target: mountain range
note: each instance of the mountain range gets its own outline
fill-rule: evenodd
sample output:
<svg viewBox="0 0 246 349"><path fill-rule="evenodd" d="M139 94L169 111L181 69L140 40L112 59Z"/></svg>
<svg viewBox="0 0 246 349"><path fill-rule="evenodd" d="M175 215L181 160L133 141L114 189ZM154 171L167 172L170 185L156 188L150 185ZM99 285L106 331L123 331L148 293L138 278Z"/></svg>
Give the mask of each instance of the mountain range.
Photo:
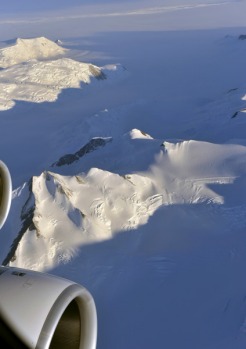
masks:
<svg viewBox="0 0 246 349"><path fill-rule="evenodd" d="M224 77L228 62L239 60L237 74L228 74L226 81L210 79L211 91L198 82L201 90L189 86L189 81L197 81L197 76L189 75L194 69L200 73L200 61L189 61L189 51L185 50L183 58L190 68L187 81L172 85L168 69L160 72L161 58L150 57L153 64L137 75L124 64L107 62L113 57L97 59L107 64L101 66L90 62L86 52L78 48L78 44L63 40L55 42L44 37L20 39L2 43L0 51L0 142L5 160L13 175L13 194L11 211L6 225L1 233L1 247L0 254L3 264L52 273L72 279L85 285L92 293L97 304L99 324L99 337L98 348L149 348L240 349L245 346L246 300L245 262L246 192L245 89L239 69L244 65L245 42L240 34L220 37L212 42L221 63L221 71L216 64L210 75ZM179 82L179 69L173 60L169 66ZM173 89L183 93L177 93L177 102L172 93ZM195 40L190 33L186 45ZM174 43L181 38L171 33ZM144 97L136 99L138 88ZM230 58L221 58L226 51ZM207 64L207 55L201 65ZM135 67L142 63L136 60ZM2 147L9 143L9 149Z"/></svg>

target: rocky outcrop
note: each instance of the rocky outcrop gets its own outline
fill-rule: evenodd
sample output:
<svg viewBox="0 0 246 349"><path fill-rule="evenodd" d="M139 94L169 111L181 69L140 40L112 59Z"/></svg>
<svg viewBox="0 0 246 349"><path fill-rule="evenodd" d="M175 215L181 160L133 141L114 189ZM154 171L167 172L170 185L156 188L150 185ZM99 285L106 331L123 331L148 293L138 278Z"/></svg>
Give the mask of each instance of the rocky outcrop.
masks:
<svg viewBox="0 0 246 349"><path fill-rule="evenodd" d="M52 164L52 167L60 167L65 165L69 165L79 160L83 156L96 150L99 148L103 147L108 143L112 141L112 138L92 138L88 143L73 154L67 154L63 156L56 162Z"/></svg>

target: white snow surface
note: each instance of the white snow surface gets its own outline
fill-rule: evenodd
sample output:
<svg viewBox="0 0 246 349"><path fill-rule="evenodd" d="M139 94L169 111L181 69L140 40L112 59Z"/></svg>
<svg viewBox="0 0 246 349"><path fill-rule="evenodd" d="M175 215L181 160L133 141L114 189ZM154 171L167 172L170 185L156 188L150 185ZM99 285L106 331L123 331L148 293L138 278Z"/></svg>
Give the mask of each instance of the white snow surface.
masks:
<svg viewBox="0 0 246 349"><path fill-rule="evenodd" d="M239 191L244 191L246 172L246 147L238 145L218 145L209 143L193 141L187 141L175 143L158 142L148 136L144 137L140 131L134 129L130 134L136 135L131 141L126 136L120 145L125 149L133 147L130 156L127 152L125 162L131 157L143 162L145 158L145 153L154 141L154 149L152 163L146 163L148 171L121 175L96 168L91 168L88 173L71 176L65 176L52 172L44 172L39 176L33 178L32 189L35 210L32 220L31 228L28 228L15 253L14 260L10 265L43 271L49 270L63 263L69 263L78 255L80 246L94 242L110 239L120 232L135 229L147 223L149 219L159 208L169 205L188 205L211 204L219 207L236 199L232 189L223 189L229 187L236 187ZM112 142L107 148L113 147L116 151L110 155L110 161L116 162L118 155L117 149ZM244 199L237 208L243 213L245 207ZM17 199L22 201L22 188L18 193ZM141 147L135 147L135 143L142 140ZM103 154L106 160L108 158L106 149ZM137 132L141 137L136 137ZM225 191L228 195L222 195Z"/></svg>
<svg viewBox="0 0 246 349"><path fill-rule="evenodd" d="M246 254L246 133L245 104L246 88L244 72L246 52L245 1L153 0L153 4L132 1L97 5L37 15L19 15L15 18L3 17L0 26L2 40L38 33L39 38L2 42L0 80L1 85L0 138L1 159L8 165L13 179L13 197L10 215L0 235L0 255L3 263L48 272L71 279L86 286L94 296L98 313L98 349L181 349L244 349L246 345L246 280L245 276ZM31 46L23 52L23 42ZM59 36L59 46L54 43Z"/></svg>
<svg viewBox="0 0 246 349"><path fill-rule="evenodd" d="M0 67L5 68L0 71L0 110L7 110L11 108L15 105L15 101L35 102L36 103L56 101L58 96L64 88L81 88L82 84L90 84L93 78L102 79L107 79L107 75L118 70L124 71L119 65L109 65L106 67L100 68L94 65L80 62L67 57L56 58L64 54L69 50L62 48L55 43L45 38L44 37L31 39L17 39L15 44L5 48L0 49Z"/></svg>
<svg viewBox="0 0 246 349"><path fill-rule="evenodd" d="M44 37L38 37L40 38L24 39L20 38L16 39L15 43L1 49L0 52L0 68L7 68L13 65L29 61L34 59L38 60L42 59L42 60L46 59L55 58L64 55L67 50L59 46L55 43L48 39Z"/></svg>

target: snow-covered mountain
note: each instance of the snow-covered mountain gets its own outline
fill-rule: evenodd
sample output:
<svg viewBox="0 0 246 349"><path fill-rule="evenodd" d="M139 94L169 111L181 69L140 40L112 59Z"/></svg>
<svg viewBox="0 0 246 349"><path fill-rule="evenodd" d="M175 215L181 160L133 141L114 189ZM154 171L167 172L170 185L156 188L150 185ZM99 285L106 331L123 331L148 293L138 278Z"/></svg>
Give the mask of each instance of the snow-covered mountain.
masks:
<svg viewBox="0 0 246 349"><path fill-rule="evenodd" d="M1 49L0 52L0 68L7 68L20 63L26 62L33 59L38 60L42 60L61 57L65 54L67 50L61 47L52 41L44 37L37 37L39 38L26 39L18 38L8 46Z"/></svg>
<svg viewBox="0 0 246 349"><path fill-rule="evenodd" d="M155 333L157 348L161 348L163 343L172 344L174 349L186 341L191 348L200 347L201 342L208 341L216 344L210 348L223 348L229 343L231 349L235 343L245 343L245 286L244 275L246 258L244 253L246 220L246 146L234 144L216 144L198 141L175 141L169 142L155 139L140 130L135 129L120 138L95 138L73 154L66 155L44 172L13 192L11 226L5 246L9 252L4 260L4 264L42 271L52 270L59 275L67 275L88 285L97 299L99 311L99 323L107 323L106 328L115 329L117 338L133 326L136 332L130 343L130 348L150 344ZM124 325L108 318L116 319L119 312ZM178 337L172 335L172 330L180 332ZM128 173L122 173L119 169L128 169ZM220 331L213 332L217 325ZM142 332L148 327L151 332ZM108 314L105 307L110 309Z"/></svg>
<svg viewBox="0 0 246 349"><path fill-rule="evenodd" d="M64 88L80 88L84 85L91 83L93 79L100 80L104 80L115 71L124 71L124 69L118 65L110 65L100 68L92 64L84 63L62 56L69 55L68 50L61 47L55 43L43 37L31 39L17 39L16 43L7 47L0 49L0 87L0 110L6 110L12 108L15 104L15 100L30 102L51 102L56 101L58 96Z"/></svg>
<svg viewBox="0 0 246 349"><path fill-rule="evenodd" d="M238 145L219 145L203 142L189 141L170 143L154 139L138 130L132 130L131 134L125 136L118 142L100 139L100 147L89 149L87 144L87 152L81 153L81 157L64 157L68 162L58 160L56 169L60 172L47 171L31 179L30 183L25 185L14 192L13 206L20 208L15 214L21 220L12 222L16 226L21 227L13 247L5 263L15 266L44 271L56 267L64 263L76 263L76 257L79 253L79 248L86 244L112 238L120 232L135 229L148 222L149 218L160 208L170 205L197 205L206 204L218 209L223 205L228 205L228 216L234 202L238 202L237 211L243 213L245 208L246 200L237 200L237 195L232 192L244 192L246 169L246 147ZM124 154L120 154L120 161L128 164L130 170L132 159L145 166L146 170L121 174L97 168L92 168L86 173L82 173L86 161L83 157L91 158L96 166L96 158L93 152L104 161L104 167L112 167L109 163L118 164L120 149L125 149ZM63 176L62 166L67 166L66 173L70 172L69 176Z"/></svg>
<svg viewBox="0 0 246 349"><path fill-rule="evenodd" d="M56 43L45 38L23 39L2 43L0 53L0 146L2 159L10 168L14 185L12 205L9 217L0 235L0 254L3 264L50 272L73 280L86 286L93 295L97 305L99 328L98 349L163 349L244 349L246 342L246 281L245 276L246 252L246 199L245 78L244 74L246 49L245 28L227 27L215 30L209 20L222 27L222 16L244 6L242 1L195 1L174 3L158 0L158 6L132 9L112 13L109 7L105 13L69 17L72 31L94 22L92 34L71 38L67 32L66 19L58 16L52 25L54 38L60 37L62 41ZM107 22L113 24L112 29L93 33ZM46 32L51 27L47 19L47 28L41 20L38 25ZM115 28L121 28L122 22L124 30L113 32ZM195 30L178 30L187 26ZM161 31L164 25L169 30Z"/></svg>

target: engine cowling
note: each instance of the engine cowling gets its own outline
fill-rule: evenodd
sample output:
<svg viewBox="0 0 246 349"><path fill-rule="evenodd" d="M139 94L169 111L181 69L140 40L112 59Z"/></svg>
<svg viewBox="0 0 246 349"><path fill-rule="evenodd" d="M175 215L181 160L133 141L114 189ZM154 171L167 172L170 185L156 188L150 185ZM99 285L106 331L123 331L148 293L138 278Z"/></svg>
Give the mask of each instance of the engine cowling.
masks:
<svg viewBox="0 0 246 349"><path fill-rule="evenodd" d="M9 211L11 203L12 190L12 186L11 177L8 169L6 165L1 161L0 162L0 229L1 229L7 218Z"/></svg>
<svg viewBox="0 0 246 349"><path fill-rule="evenodd" d="M4 267L0 267L0 317L4 327L0 326L0 335L4 343L7 343L9 348L16 348L61 349L65 348L74 349L96 349L97 324L96 310L93 298L87 290L81 286L68 280L53 276L48 274L15 268Z"/></svg>
<svg viewBox="0 0 246 349"><path fill-rule="evenodd" d="M22 269L4 266L0 266L0 346L6 349L22 349L26 348L35 349L95 349L97 337L97 317L95 304L92 295L82 286L69 280L48 274ZM8 169L4 163L0 161L0 228L4 223L8 214L10 206L12 189L11 178Z"/></svg>

